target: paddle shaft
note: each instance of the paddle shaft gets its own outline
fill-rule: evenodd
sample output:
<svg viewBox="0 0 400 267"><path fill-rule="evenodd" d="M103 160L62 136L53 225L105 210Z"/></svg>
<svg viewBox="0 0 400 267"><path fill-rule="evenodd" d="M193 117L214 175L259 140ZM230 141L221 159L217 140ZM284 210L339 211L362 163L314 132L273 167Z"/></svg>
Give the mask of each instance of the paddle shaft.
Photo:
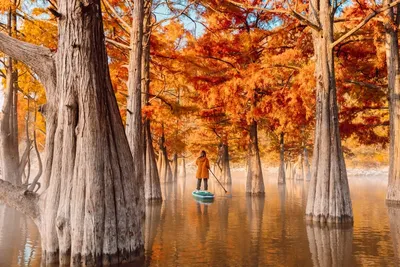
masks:
<svg viewBox="0 0 400 267"><path fill-rule="evenodd" d="M222 187L225 192L225 193L229 193L228 192L220 182L216 176L211 170L210 168L209 170L217 181L218 181L219 185Z"/></svg>

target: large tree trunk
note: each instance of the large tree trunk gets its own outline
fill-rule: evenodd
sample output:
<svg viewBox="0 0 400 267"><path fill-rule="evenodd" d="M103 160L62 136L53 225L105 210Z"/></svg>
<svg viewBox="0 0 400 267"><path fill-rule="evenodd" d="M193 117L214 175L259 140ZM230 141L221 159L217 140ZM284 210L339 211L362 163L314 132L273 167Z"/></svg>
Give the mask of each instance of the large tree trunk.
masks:
<svg viewBox="0 0 400 267"><path fill-rule="evenodd" d="M399 24L399 20L394 18L394 13L392 7L384 13L392 20L385 24L385 31L386 29L385 40L386 56L388 76L389 101L390 123L390 129L389 170L389 176L388 189L386 199L389 201L400 202L400 120L400 101L399 97L400 91L400 75L398 38L397 27ZM385 0L384 4L390 4L393 0Z"/></svg>
<svg viewBox="0 0 400 267"><path fill-rule="evenodd" d="M316 59L316 71L315 69L316 83L317 101L315 139L314 148L312 170L312 174L307 203L306 214L309 219L322 222L334 222L338 223L353 220L352 208L345 164L342 150L338 124L338 112L335 81L334 60L332 44L333 42L333 23L334 17L331 13L333 9L328 0L312 0L310 3L310 10L315 10L311 17L314 21L317 15L319 22L315 23L321 25L321 32L313 31L314 51Z"/></svg>
<svg viewBox="0 0 400 267"><path fill-rule="evenodd" d="M278 184L284 184L286 183L285 170L284 153L284 135L283 131L280 135L280 163L278 173Z"/></svg>
<svg viewBox="0 0 400 267"><path fill-rule="evenodd" d="M18 138L17 106L17 80L18 74L16 70L13 66L14 63L12 57L7 57L6 68L6 86L4 92L4 101L0 116L0 154L2 174L3 179L17 185L22 184L21 175L22 174L19 170L19 161ZM13 36L16 31L16 12L15 7L11 7L7 16L8 18L8 32L9 36ZM12 4L16 4L14 0Z"/></svg>
<svg viewBox="0 0 400 267"><path fill-rule="evenodd" d="M246 189L246 193L253 195L265 195L265 190L262 169L260 157L258 143L257 124L254 120L250 126L250 131L249 135L250 135L249 145L248 168L247 174Z"/></svg>
<svg viewBox="0 0 400 267"><path fill-rule="evenodd" d="M57 54L53 57L48 49L17 41L0 34L0 50L28 64L38 75L45 86L49 102L42 110L46 116L50 139L50 143L46 144L47 156L45 172L47 190L40 196L0 180L0 199L30 216L38 226L42 239L43 259L48 263L58 262L62 265L104 265L132 261L143 253L142 223L140 213L140 193L141 181L136 179L132 156L124 130L111 83L107 65L107 57L104 45L104 34L99 0L84 2L73 0L59 0L58 11L61 15L59 22L59 36Z"/></svg>

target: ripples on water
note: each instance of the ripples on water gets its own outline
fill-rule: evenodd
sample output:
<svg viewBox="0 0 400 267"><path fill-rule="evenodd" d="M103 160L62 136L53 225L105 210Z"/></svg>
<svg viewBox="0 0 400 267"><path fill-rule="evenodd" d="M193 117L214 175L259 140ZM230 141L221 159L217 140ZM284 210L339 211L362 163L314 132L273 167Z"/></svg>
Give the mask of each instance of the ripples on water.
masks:
<svg viewBox="0 0 400 267"><path fill-rule="evenodd" d="M400 248L400 207L387 207L385 203L386 184L386 176L378 177L350 177L349 181L351 192L355 222L353 227L322 227L306 224L304 217L308 186L307 182L288 180L286 186L278 186L275 178L266 179L266 197L246 197L244 193L245 182L243 173L235 173L233 189L229 187L227 196L212 179L210 190L216 193L217 197L213 203L203 203L197 201L190 195L196 183L194 178L181 179L175 184L163 186L164 203L147 205L147 218L144 226L146 254L145 266L371 266L399 266ZM0 266L40 266L40 236L33 222L9 208L0 205ZM264 177L275 177L274 173Z"/></svg>

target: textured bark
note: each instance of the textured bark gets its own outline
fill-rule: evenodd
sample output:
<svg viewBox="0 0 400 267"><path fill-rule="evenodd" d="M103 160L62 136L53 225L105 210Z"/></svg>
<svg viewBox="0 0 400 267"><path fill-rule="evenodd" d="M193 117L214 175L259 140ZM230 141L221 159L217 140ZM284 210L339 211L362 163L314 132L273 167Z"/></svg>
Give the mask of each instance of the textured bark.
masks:
<svg viewBox="0 0 400 267"><path fill-rule="evenodd" d="M136 180L132 157L126 137L108 72L100 5L100 1L60 0L58 4L58 11L61 15L59 22L59 36L57 53L53 62L53 55L47 49L24 43L0 34L0 50L28 64L38 75L45 86L48 102L41 110L46 118L47 129L45 169L44 173L47 190L39 197L35 194L21 190L2 180L0 186L1 200L31 216L38 226L42 237L43 260L47 263L58 263L62 265L105 265L133 261L143 252L142 225L139 202L141 181Z"/></svg>
<svg viewBox="0 0 400 267"><path fill-rule="evenodd" d="M284 153L284 133L281 133L280 136L280 163L278 173L278 184L284 184L286 183L285 170Z"/></svg>
<svg viewBox="0 0 400 267"><path fill-rule="evenodd" d="M158 173L152 141L150 130L150 121L146 120L145 125L146 150L145 167L145 181L144 179L145 187L145 199L148 201L161 201L162 199L160 180Z"/></svg>
<svg viewBox="0 0 400 267"><path fill-rule="evenodd" d="M249 145L248 166L246 186L246 193L253 195L265 195L265 190L262 169L259 151L258 142L257 126L257 122L253 121L250 127L250 131L249 135L250 135Z"/></svg>
<svg viewBox="0 0 400 267"><path fill-rule="evenodd" d="M4 92L4 101L0 116L0 154L2 174L3 179L17 185L22 184L21 173L19 170L19 165L18 134L17 107L17 79L18 75L17 70L13 68L14 62L11 57L7 57L6 68L6 86ZM15 35L16 29L16 12L14 8L10 8L7 16L8 20L7 26L9 36Z"/></svg>
<svg viewBox="0 0 400 267"><path fill-rule="evenodd" d="M217 164L218 166L218 170L217 168L220 178L220 182L223 184L227 185L232 184L232 179L230 167L229 149L228 145L227 140L225 140L220 144L219 149L219 156Z"/></svg>
<svg viewBox="0 0 400 267"><path fill-rule="evenodd" d="M316 61L316 67L315 72L317 97L315 138L312 169L312 174L307 203L306 214L309 219L322 222L334 222L339 223L353 220L352 208L345 164L342 150L338 124L338 111L336 93L333 48L332 50L333 36L333 24L334 16L330 13L334 10L328 0L312 0L310 3L311 19L321 26L321 32L313 31L314 50Z"/></svg>
<svg viewBox="0 0 400 267"><path fill-rule="evenodd" d="M390 119L390 132L389 161L389 174L388 189L386 199L391 202L400 202L400 122L400 70L399 53L397 28L399 24L399 20L395 18L393 9L391 8L384 13L391 20L385 24L385 41L386 57L388 76L389 105ZM393 1L391 0L385 0L384 3L388 5Z"/></svg>
<svg viewBox="0 0 400 267"><path fill-rule="evenodd" d="M131 150L133 159L136 178L134 179L139 182L141 199L142 211L144 213L144 165L144 137L142 127L142 90L141 86L142 82L142 54L143 28L144 8L144 4L143 0L134 0L133 16L130 37L130 47L128 77L128 95L127 108L126 129L126 133Z"/></svg>
<svg viewBox="0 0 400 267"><path fill-rule="evenodd" d="M154 151L152 135L151 134L150 120L147 117L144 122L144 135L146 147L145 150L145 170L144 174L145 194L145 199L149 201L162 201L162 196L160 182L160 178L158 173L157 164ZM151 29L150 25L151 21L151 11L152 1L145 1L144 12L144 27L143 42L142 65L142 81L143 101L143 105L148 105L150 89L150 41Z"/></svg>
<svg viewBox="0 0 400 267"><path fill-rule="evenodd" d="M328 226L311 225L307 225L307 236L308 238L310 251L312 256L313 266L319 267L332 266L352 266L351 262L352 252L353 230L351 226L332 227Z"/></svg>

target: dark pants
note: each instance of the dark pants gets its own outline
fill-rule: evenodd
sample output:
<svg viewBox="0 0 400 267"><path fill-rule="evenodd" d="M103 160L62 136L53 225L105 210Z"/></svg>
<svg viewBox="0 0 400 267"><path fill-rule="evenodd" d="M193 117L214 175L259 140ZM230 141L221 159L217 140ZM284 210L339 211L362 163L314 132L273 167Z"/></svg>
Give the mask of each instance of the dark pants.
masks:
<svg viewBox="0 0 400 267"><path fill-rule="evenodd" d="M207 192L208 188L208 179L203 179L204 181L204 190L206 190ZM202 178L198 179L197 184L197 190L200 190L201 186L201 183L202 179L200 179Z"/></svg>

